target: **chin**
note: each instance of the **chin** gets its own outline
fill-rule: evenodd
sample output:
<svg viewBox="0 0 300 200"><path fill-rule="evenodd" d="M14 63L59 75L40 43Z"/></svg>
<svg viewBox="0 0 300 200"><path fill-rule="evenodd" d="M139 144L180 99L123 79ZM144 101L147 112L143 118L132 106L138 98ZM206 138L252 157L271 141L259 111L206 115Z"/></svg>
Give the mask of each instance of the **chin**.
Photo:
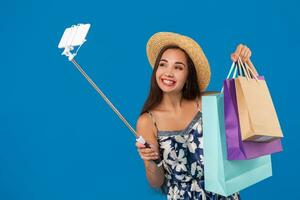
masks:
<svg viewBox="0 0 300 200"><path fill-rule="evenodd" d="M164 87L160 87L161 90L165 93L177 93L182 91L178 91L178 90L179 89L175 88L168 89Z"/></svg>

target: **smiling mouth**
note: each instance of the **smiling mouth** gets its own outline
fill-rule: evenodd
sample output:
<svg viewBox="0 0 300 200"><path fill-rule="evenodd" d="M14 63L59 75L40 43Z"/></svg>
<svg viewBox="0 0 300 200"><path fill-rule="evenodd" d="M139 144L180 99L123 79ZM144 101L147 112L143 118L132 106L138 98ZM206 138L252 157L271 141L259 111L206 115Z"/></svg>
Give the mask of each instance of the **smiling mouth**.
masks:
<svg viewBox="0 0 300 200"><path fill-rule="evenodd" d="M171 80L167 79L163 79L162 77L161 81L162 81L164 85L170 86L174 86L176 82L176 81Z"/></svg>

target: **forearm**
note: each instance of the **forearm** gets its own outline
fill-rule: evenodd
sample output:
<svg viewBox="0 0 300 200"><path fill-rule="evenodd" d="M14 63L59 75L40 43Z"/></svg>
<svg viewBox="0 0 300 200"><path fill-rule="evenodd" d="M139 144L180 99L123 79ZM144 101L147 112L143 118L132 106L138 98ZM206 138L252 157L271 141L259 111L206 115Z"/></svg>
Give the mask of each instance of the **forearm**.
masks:
<svg viewBox="0 0 300 200"><path fill-rule="evenodd" d="M158 167L157 166L153 161L145 161L144 163L145 165L146 175L150 185L155 188L158 188L163 184L164 180L164 170L162 166Z"/></svg>

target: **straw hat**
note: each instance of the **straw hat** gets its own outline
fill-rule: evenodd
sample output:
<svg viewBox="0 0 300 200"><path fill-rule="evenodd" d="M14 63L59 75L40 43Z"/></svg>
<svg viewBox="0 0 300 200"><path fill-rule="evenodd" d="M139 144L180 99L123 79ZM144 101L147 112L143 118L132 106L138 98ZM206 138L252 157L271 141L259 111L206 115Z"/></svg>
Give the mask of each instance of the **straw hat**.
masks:
<svg viewBox="0 0 300 200"><path fill-rule="evenodd" d="M153 35L148 41L146 46L147 56L152 68L154 68L155 62L157 57L159 53L163 47L171 45L175 45L183 49L189 55L195 66L197 74L198 83L200 91L205 91L209 83L210 79L211 72L210 71L210 67L207 59L201 47L192 39L186 36L175 33L169 32L158 32Z"/></svg>

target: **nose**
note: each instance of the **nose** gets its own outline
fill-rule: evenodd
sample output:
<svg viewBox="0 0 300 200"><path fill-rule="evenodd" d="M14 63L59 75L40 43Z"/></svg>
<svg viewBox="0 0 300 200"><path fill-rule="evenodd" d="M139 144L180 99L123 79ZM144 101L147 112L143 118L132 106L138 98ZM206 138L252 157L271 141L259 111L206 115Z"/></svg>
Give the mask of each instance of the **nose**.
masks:
<svg viewBox="0 0 300 200"><path fill-rule="evenodd" d="M168 72L167 71L164 75L168 77L173 77L173 74L172 74Z"/></svg>
<svg viewBox="0 0 300 200"><path fill-rule="evenodd" d="M175 76L173 74L173 72L172 68L168 68L164 74L166 76L171 77Z"/></svg>

